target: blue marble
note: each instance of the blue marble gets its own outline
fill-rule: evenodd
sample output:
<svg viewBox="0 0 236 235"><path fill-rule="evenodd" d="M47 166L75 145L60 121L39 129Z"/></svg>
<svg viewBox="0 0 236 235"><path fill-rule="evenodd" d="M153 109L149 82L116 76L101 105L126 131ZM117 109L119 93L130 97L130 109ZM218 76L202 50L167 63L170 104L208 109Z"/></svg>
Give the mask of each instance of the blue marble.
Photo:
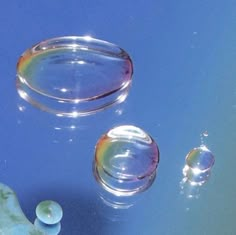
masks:
<svg viewBox="0 0 236 235"><path fill-rule="evenodd" d="M22 210L20 206L16 195L12 189L11 189L7 186L1 183L0 184L0 234L5 235L46 235L45 233L39 230L27 219Z"/></svg>
<svg viewBox="0 0 236 235"><path fill-rule="evenodd" d="M51 225L59 223L62 218L63 214L63 212L61 206L56 202L49 200L44 201L40 202L36 208L36 215L39 220L44 223L48 225Z"/></svg>

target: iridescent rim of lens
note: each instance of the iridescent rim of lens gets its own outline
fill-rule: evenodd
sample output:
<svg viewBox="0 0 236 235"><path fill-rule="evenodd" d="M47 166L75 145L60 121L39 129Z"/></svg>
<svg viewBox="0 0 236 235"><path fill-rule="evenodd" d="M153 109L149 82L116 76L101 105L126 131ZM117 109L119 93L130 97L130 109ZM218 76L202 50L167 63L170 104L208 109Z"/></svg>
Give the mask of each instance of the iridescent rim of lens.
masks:
<svg viewBox="0 0 236 235"><path fill-rule="evenodd" d="M126 98L132 81L133 68L132 61L127 52L118 46L109 42L85 36L80 37L78 36L67 36L63 37L53 38L41 42L29 49L25 51L19 59L17 65L17 75L16 84L17 90L21 98L22 98L34 106L44 111L56 114L56 115L61 116L73 117L84 116L95 113L100 110L102 110L115 104L123 102ZM89 53L93 53L113 59L117 59L124 60L127 64L128 70L123 83L109 89L105 92L97 93L91 96L81 97L80 96L71 98L63 97L52 95L34 87L29 83L30 77L24 77L22 72L25 67L30 66L30 61L32 57L41 53L46 53L57 50L65 50L68 54L68 51L82 51L83 54ZM101 66L98 61L91 61L97 66ZM111 83L112 76L105 79ZM103 85L109 88L109 84L105 84Z"/></svg>

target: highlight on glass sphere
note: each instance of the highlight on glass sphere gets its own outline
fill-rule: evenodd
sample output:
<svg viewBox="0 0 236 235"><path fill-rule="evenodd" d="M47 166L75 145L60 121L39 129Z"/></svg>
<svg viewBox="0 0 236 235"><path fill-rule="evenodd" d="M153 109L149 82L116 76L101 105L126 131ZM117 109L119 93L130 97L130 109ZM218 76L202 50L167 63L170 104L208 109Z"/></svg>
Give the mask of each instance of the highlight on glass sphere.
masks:
<svg viewBox="0 0 236 235"><path fill-rule="evenodd" d="M74 36L68 36L49 39L41 42L29 49L25 51L18 61L17 66L17 89L20 96L25 100L42 110L53 113L60 116L76 117L91 114L117 103L123 102L127 96L130 85L132 80L133 68L132 62L128 53L118 46L114 44L87 36L82 37Z"/></svg>
<svg viewBox="0 0 236 235"><path fill-rule="evenodd" d="M198 184L200 185L206 182L210 176L211 170L214 164L215 160L215 158L211 151L204 145L200 145L202 146L193 149L188 153L185 160L186 164L184 168L183 169L183 173L186 178L193 184Z"/></svg>
<svg viewBox="0 0 236 235"><path fill-rule="evenodd" d="M104 189L118 196L130 196L148 189L154 181L156 175L156 171L159 161L159 150L157 145L153 139L144 131L138 127L130 125L125 125L116 127L110 130L101 137L98 142L95 149L94 174L97 181Z"/></svg>

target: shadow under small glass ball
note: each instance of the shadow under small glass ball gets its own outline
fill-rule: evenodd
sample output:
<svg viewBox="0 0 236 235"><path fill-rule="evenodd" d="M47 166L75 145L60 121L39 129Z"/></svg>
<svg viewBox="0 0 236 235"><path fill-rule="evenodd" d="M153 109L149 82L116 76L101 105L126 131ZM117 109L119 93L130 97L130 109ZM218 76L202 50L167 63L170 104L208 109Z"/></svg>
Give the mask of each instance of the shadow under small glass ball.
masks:
<svg viewBox="0 0 236 235"><path fill-rule="evenodd" d="M58 235L60 233L61 229L61 223L59 222L55 224L51 225L46 224L42 222L37 218L36 218L34 222L34 226L44 233L44 234L49 235Z"/></svg>

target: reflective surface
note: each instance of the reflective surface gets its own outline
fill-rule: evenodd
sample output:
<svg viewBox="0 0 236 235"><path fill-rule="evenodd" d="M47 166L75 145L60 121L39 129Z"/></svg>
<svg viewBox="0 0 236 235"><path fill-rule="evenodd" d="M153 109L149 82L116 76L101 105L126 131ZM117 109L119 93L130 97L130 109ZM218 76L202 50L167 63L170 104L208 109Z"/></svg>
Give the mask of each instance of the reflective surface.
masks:
<svg viewBox="0 0 236 235"><path fill-rule="evenodd" d="M236 190L234 173L236 164L235 151L236 127L236 80L235 51L236 45L235 18L236 6L234 0L196 1L191 0L173 1L154 0L140 1L114 1L100 0L96 1L70 0L66 1L42 0L37 2L25 1L2 1L0 9L0 30L1 34L0 55L0 92L1 96L0 109L0 181L10 186L17 194L24 214L33 223L35 219L35 209L39 202L49 199L57 202L62 206L64 215L61 224L61 235L106 235L137 234L158 235L188 234L195 235L204 234L209 235L236 234L236 208L235 204ZM113 42L126 50L132 58L134 69L133 82L127 99L121 104L93 115L79 118L61 118L38 109L20 99L15 88L16 72L15 66L20 55L35 42L64 35L87 35ZM160 149L161 158L156 179L148 190L138 195L143 198L129 202L120 202L133 205L125 209L115 209L103 202L119 203L119 198L108 198L103 193L103 201L92 172L92 165L96 143L101 136L113 127L127 124L140 127L152 136L157 142ZM185 157L190 150L201 145L201 136L205 131L209 134L204 144L214 153L215 162L208 180L201 186L192 186L186 181L183 190L180 185L184 177L182 171L185 165Z"/></svg>

